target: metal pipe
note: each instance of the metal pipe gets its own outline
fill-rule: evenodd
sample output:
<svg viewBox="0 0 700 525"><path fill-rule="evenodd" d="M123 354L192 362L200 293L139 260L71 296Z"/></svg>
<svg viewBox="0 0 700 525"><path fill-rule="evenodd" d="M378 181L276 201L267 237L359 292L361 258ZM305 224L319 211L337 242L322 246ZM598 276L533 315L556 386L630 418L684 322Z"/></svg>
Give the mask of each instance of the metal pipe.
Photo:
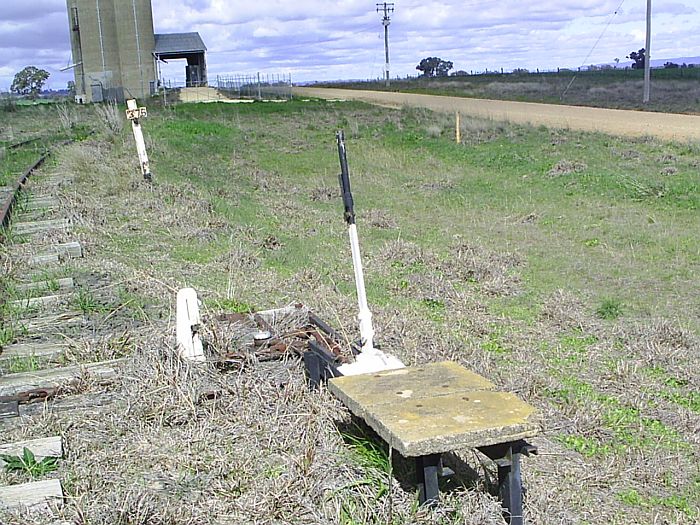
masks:
<svg viewBox="0 0 700 525"><path fill-rule="evenodd" d="M140 76L141 93L138 95L141 97L145 96L144 81L141 54L140 38L138 24L138 20L136 6L136 0L132 0L132 4L135 30L138 61L138 64Z"/></svg>
<svg viewBox="0 0 700 525"><path fill-rule="evenodd" d="M104 81L106 73L106 64L105 60L104 47L101 16L100 13L99 0L96 0L96 10L98 26L98 31L100 44L102 67L102 72L103 76L102 81Z"/></svg>

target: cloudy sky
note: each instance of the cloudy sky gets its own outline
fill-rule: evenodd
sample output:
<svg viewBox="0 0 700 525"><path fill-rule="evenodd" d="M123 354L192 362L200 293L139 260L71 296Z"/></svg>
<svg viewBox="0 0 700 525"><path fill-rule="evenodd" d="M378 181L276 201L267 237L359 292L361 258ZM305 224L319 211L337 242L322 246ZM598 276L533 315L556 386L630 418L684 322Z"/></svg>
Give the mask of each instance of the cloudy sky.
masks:
<svg viewBox="0 0 700 525"><path fill-rule="evenodd" d="M642 0L443 0L396 0L390 28L391 76L417 74L415 67L422 57L436 56L453 61L456 69L471 70L526 68L532 70L612 62L644 46L646 1ZM384 66L383 31L380 15L375 11L375 0L152 0L156 33L199 31L207 45L210 78L220 73L291 73L295 81L380 77ZM58 71L72 62L65 0L0 0L0 90L7 90L15 73L26 65L40 66L51 73L48 88L63 89L73 73ZM652 59L700 56L700 2L696 0L654 0ZM165 75L173 79L184 76L184 63L175 63L165 69Z"/></svg>

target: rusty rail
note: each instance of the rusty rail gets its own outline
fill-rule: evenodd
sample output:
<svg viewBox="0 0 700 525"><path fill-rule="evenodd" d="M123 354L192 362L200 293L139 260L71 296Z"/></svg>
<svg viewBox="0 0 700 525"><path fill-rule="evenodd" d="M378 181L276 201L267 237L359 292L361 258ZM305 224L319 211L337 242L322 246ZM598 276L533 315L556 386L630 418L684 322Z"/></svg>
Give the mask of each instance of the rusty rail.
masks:
<svg viewBox="0 0 700 525"><path fill-rule="evenodd" d="M5 146L8 149L16 149L25 145L28 144L35 142L43 138L42 136L32 138L28 139L12 144L9 144Z"/></svg>
<svg viewBox="0 0 700 525"><path fill-rule="evenodd" d="M42 165L50 154L51 153L47 151L24 172L14 184L11 188L11 192L2 204L0 211L0 227L5 227L8 225L12 209L16 202L17 196L26 183L29 176L38 168Z"/></svg>

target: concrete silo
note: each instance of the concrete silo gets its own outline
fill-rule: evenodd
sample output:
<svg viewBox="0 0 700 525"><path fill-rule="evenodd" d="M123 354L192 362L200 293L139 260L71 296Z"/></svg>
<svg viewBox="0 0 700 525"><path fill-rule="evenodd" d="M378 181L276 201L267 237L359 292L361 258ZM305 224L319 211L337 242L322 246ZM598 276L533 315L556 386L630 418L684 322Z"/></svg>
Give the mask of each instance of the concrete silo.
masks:
<svg viewBox="0 0 700 525"><path fill-rule="evenodd" d="M76 99L83 102L97 102L105 99L122 101L126 98L142 98L152 93L155 88L156 78L154 58L155 42L151 0L67 0L76 86Z"/></svg>

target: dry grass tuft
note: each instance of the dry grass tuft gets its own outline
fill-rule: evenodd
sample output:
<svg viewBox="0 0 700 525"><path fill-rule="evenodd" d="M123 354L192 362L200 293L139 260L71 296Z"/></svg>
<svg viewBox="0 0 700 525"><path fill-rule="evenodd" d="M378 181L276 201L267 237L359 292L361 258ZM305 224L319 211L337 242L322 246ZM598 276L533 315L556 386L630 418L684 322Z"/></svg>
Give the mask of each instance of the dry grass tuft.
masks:
<svg viewBox="0 0 700 525"><path fill-rule="evenodd" d="M113 137L120 134L124 126L124 122L125 118L122 114L116 102L107 102L94 105L96 115L104 130L108 136Z"/></svg>
<svg viewBox="0 0 700 525"><path fill-rule="evenodd" d="M582 331L591 324L592 318L586 314L583 302L576 296L570 292L563 290L558 290L545 299L541 314L542 318L550 322L563 331L574 330L574 329Z"/></svg>
<svg viewBox="0 0 700 525"><path fill-rule="evenodd" d="M587 169L587 165L585 163L576 161L561 160L556 163L548 172L549 176L553 177L572 174L581 172Z"/></svg>
<svg viewBox="0 0 700 525"><path fill-rule="evenodd" d="M62 130L67 131L71 130L77 122L77 116L70 106L65 103L61 103L56 106L57 110L58 119Z"/></svg>
<svg viewBox="0 0 700 525"><path fill-rule="evenodd" d="M385 210L372 209L365 212L363 212L360 218L361 222L366 222L372 227L383 229L394 229L398 228L398 224Z"/></svg>

